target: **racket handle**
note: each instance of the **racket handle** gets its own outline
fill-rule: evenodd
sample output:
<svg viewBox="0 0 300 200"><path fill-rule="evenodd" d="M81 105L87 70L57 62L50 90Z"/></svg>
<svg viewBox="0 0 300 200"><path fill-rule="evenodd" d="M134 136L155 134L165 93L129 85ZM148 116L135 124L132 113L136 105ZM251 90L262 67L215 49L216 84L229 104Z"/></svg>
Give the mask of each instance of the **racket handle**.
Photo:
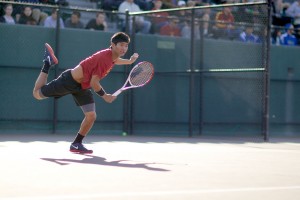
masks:
<svg viewBox="0 0 300 200"><path fill-rule="evenodd" d="M117 96L123 91L121 90L117 90L116 92L111 95L113 96Z"/></svg>

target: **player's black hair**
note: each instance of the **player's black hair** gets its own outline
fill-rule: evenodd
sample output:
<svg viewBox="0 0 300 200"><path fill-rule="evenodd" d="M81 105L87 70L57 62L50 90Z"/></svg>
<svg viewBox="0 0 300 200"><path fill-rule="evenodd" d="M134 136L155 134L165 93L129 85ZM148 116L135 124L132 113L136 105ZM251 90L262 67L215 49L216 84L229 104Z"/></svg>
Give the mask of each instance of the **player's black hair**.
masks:
<svg viewBox="0 0 300 200"><path fill-rule="evenodd" d="M122 42L130 43L130 38L126 33L122 32L117 32L119 33L116 33L112 36L111 41L113 43L116 45L117 43Z"/></svg>

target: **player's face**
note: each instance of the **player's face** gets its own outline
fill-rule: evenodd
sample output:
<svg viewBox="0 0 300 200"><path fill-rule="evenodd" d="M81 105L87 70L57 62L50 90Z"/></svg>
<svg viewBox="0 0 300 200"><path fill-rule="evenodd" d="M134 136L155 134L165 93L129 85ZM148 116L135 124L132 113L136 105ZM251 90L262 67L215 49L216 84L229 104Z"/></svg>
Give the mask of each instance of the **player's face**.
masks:
<svg viewBox="0 0 300 200"><path fill-rule="evenodd" d="M128 43L124 42L120 42L115 45L113 43L114 51L120 56L124 56L126 53L128 49Z"/></svg>

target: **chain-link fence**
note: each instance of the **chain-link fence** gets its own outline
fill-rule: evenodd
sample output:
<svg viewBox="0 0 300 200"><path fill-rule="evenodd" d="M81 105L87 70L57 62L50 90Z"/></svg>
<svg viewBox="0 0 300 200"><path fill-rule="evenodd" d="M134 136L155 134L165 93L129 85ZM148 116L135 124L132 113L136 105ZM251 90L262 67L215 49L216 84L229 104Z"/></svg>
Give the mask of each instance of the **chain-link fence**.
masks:
<svg viewBox="0 0 300 200"><path fill-rule="evenodd" d="M145 88L128 91L123 96L122 101L118 101L113 108L100 104L101 111L109 113L97 120L94 131L124 131L136 135L159 135L220 136L230 136L263 140L268 140L268 127L269 49L271 33L269 27L269 11L267 3L263 2L256 3L231 4L212 6L190 7L134 13L129 11L124 13L56 6L22 4L33 6L40 10L40 16L50 16L56 14L57 18L47 25L46 18L35 22L40 26L22 27L25 32L23 36L14 41L1 41L8 46L14 44L21 49L14 51L19 59L13 61L7 58L1 60L1 66L9 66L13 68L20 65L26 67L38 73L43 50L39 43L48 42L52 43L60 62L53 76L57 76L62 70L74 66L82 59L100 48L109 47L109 38L115 31L124 31L130 34L132 40L128 56L135 52L141 53L140 59L152 62L155 67L155 76L152 82ZM56 100L47 104L48 110L42 120L49 122L49 128L57 131L61 129L63 122L80 122L81 118L80 110L74 111L69 104L70 98L65 100ZM128 73L128 69L118 69L111 72L114 76L112 80L104 82L107 88L113 90L121 86ZM39 121L38 117L31 114L19 118L20 121L28 120ZM81 18L82 27L76 27L73 18ZM18 120L16 116L7 117L3 115L0 119L7 120ZM31 31L38 30L39 34L30 35ZM32 51L28 53L28 46L32 43ZM9 35L11 27L4 26ZM36 109L31 98L32 110ZM21 3L12 3L16 8ZM67 113L66 108L73 114Z"/></svg>
<svg viewBox="0 0 300 200"><path fill-rule="evenodd" d="M159 88L162 97L152 102L153 107L163 108L173 106L176 111L165 114L165 118L160 120L148 116L146 121L138 118L141 113L132 109L131 119L134 125L133 132L142 132L139 128L143 129L145 123L153 122L149 129L153 132L157 130L151 130L157 123L161 123L170 130L174 131L187 129L190 136L200 135L204 136L223 135L243 137L247 136L267 139L268 85L269 34L268 24L269 20L268 13L268 7L266 3L262 3L251 4L207 6L167 10L156 10L155 12L127 13L127 23L126 30L136 37L143 32L149 21L152 25L152 33L158 36L160 40L155 50L148 47L149 52L157 52L156 66L156 79L160 80L161 84L169 84L166 88ZM133 51L142 48L143 40L137 40ZM178 113L181 107L186 107L189 113ZM169 97L169 89L175 90L176 96ZM173 98L185 99L174 102ZM133 96L133 102L140 101ZM146 115L155 111L149 110ZM251 14L244 10L252 10ZM167 81L168 79L177 81Z"/></svg>

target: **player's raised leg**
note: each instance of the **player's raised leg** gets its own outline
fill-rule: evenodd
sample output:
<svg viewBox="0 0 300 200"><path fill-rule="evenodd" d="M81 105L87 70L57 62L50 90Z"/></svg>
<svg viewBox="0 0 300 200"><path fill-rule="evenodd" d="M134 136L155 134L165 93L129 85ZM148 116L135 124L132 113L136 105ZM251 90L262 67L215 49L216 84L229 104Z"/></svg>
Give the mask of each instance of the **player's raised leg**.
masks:
<svg viewBox="0 0 300 200"><path fill-rule="evenodd" d="M45 98L40 91L40 88L46 84L47 84L48 73L51 66L58 64L58 60L54 54L54 52L50 45L46 43L45 46L45 52L43 61L44 63L43 67L35 83L35 85L33 91L33 95L36 99L40 100Z"/></svg>

